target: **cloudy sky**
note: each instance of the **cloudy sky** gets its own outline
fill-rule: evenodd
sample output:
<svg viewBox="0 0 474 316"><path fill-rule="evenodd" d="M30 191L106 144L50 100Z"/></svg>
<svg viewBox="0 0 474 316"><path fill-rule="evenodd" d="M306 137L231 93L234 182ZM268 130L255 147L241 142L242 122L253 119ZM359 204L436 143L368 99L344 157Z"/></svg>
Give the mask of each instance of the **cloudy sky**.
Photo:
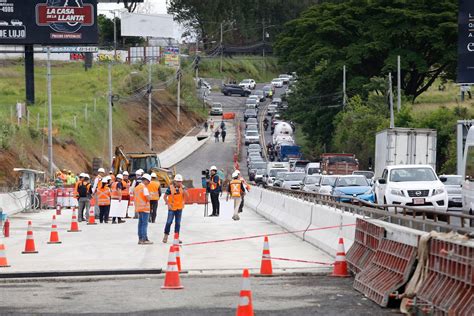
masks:
<svg viewBox="0 0 474 316"><path fill-rule="evenodd" d="M156 13L163 14L167 13L166 10L166 0L145 0L145 4L140 6L140 7L137 12L146 13ZM123 4L107 4L103 3L98 5L99 13L100 14L104 14L108 15L107 11L112 10L119 9L123 9ZM145 11L147 12L142 12Z"/></svg>

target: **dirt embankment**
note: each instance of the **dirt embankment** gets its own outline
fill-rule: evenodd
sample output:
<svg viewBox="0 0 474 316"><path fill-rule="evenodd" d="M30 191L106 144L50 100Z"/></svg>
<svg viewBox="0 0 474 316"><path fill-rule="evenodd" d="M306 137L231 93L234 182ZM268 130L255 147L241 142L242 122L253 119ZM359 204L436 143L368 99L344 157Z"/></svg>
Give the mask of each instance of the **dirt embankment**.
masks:
<svg viewBox="0 0 474 316"><path fill-rule="evenodd" d="M176 117L177 111L174 99L165 91L156 91L153 96L153 123L152 127L153 151L160 152L171 145L197 125L202 124L203 119L194 112L181 108L181 121L178 125ZM0 186L15 186L18 175L13 172L14 167L30 168L47 171L48 165L47 157L48 153L47 142L47 136L42 134L33 136L28 133L21 133L17 132L8 150L0 150ZM147 97L143 99L122 103L115 106L114 113L118 111L124 111L126 115L114 115L114 120L123 120L118 124L122 127L114 129L113 140L114 146L123 145L127 152L148 152L148 106ZM104 135L98 136L96 141L100 142L99 151L81 147L72 135L67 137L63 135L53 138L54 162L58 168L71 170L76 173L85 172L92 172L92 158L97 157L104 157L104 162L108 160L108 149L106 139L107 125L103 127Z"/></svg>

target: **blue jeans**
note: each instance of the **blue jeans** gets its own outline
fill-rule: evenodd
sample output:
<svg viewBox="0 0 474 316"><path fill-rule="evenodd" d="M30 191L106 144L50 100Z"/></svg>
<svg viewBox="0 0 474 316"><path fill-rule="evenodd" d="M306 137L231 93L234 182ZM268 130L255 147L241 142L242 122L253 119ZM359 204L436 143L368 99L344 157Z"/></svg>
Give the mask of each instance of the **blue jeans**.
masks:
<svg viewBox="0 0 474 316"><path fill-rule="evenodd" d="M173 223L173 219L175 219L175 233L179 233L180 229L182 214L182 210L178 210L174 211L169 210L168 213L167 221L165 227L165 229L164 233L168 235L169 235L172 223Z"/></svg>
<svg viewBox="0 0 474 316"><path fill-rule="evenodd" d="M145 212L142 212L138 213L138 234L139 240L145 241L143 240L148 240L147 233L148 222L149 216L150 214Z"/></svg>

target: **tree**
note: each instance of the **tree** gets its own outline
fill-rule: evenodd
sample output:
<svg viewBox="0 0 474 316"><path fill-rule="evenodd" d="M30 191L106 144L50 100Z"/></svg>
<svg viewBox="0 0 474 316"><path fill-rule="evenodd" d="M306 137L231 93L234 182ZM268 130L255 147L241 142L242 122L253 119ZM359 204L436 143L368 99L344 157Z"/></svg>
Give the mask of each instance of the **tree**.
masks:
<svg viewBox="0 0 474 316"><path fill-rule="evenodd" d="M457 10L457 0L349 0L341 2L327 2L311 7L298 18L287 23L274 46L280 61L288 70L297 71L302 78L299 89L294 98L290 99L291 117L301 124L308 137L316 143L332 143L333 128L332 119L342 108L342 69L345 64L347 68L347 92L349 96L358 95L366 99L373 88L380 85L380 77L386 77L389 71L396 72L396 55L402 56L402 91L413 100L429 88L438 77L453 78L456 64Z"/></svg>

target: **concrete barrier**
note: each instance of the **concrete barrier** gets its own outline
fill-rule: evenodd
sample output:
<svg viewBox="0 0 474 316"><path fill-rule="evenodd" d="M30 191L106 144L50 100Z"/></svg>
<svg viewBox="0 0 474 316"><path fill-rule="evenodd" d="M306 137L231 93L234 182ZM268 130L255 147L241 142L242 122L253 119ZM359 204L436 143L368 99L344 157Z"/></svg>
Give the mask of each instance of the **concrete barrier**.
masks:
<svg viewBox="0 0 474 316"><path fill-rule="evenodd" d="M30 201L31 197L27 191L15 191L17 192L5 193L0 193L0 207L3 211L3 214L8 214L6 215L11 216L22 211L30 205Z"/></svg>
<svg viewBox="0 0 474 316"><path fill-rule="evenodd" d="M210 136L207 134L200 134L196 136L185 136L183 137L171 146L159 154L160 161L163 168L170 168L186 158L198 149L205 144L209 137L203 138L205 136Z"/></svg>

